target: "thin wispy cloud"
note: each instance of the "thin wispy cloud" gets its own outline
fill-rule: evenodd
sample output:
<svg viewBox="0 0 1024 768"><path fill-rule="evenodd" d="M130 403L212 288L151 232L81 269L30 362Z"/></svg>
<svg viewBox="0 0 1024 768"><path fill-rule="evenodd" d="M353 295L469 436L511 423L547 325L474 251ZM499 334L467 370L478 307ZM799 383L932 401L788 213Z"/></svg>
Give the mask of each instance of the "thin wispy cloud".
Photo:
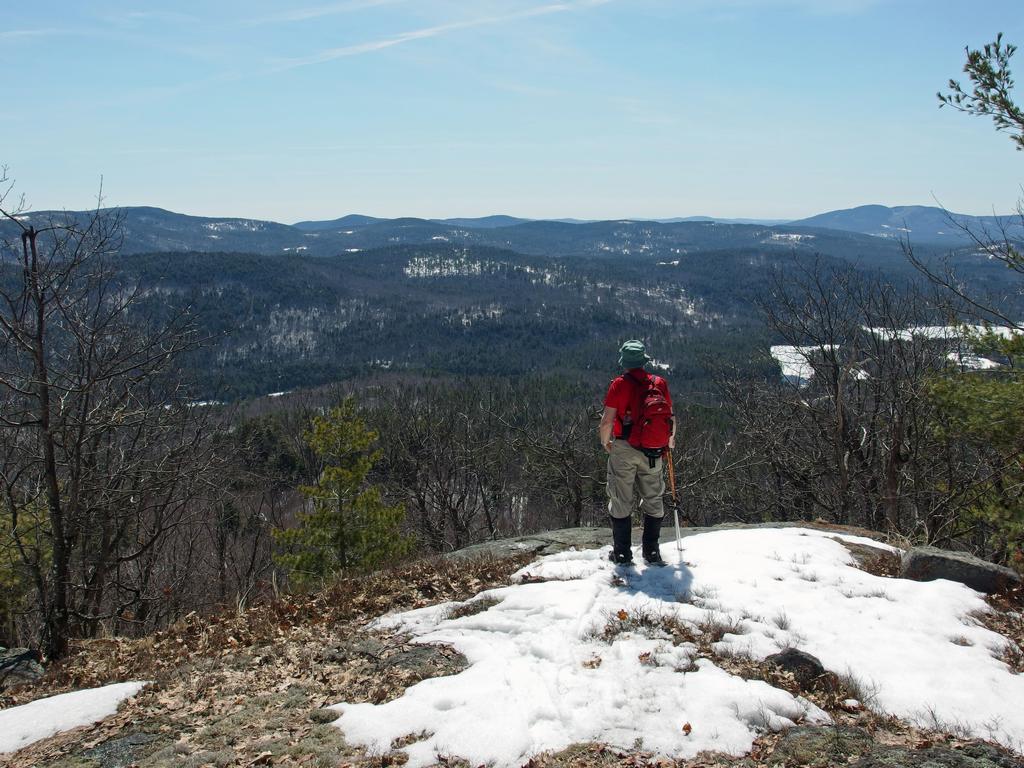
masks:
<svg viewBox="0 0 1024 768"><path fill-rule="evenodd" d="M740 14L745 11L761 11L784 8L788 8L814 15L855 14L863 12L882 4L885 0L689 0L684 6L694 9L709 10Z"/></svg>
<svg viewBox="0 0 1024 768"><path fill-rule="evenodd" d="M198 17L176 12L150 11L131 11L122 14L93 17L92 24L80 27L46 27L0 30L0 39L8 40L68 36L103 36L109 33L116 33L118 27L136 26L148 22L173 23L199 23Z"/></svg>
<svg viewBox="0 0 1024 768"><path fill-rule="evenodd" d="M58 28L36 28L34 29L20 29L0 31L0 39L34 38L55 36L68 35L83 34L83 32L77 30Z"/></svg>
<svg viewBox="0 0 1024 768"><path fill-rule="evenodd" d="M323 50L308 56L279 60L275 62L273 69L277 72L373 52L415 41L436 37L458 31L500 24L530 18L574 11L606 4L614 0L579 0L575 2L557 2L533 7L510 13L446 23L360 43Z"/></svg>
<svg viewBox="0 0 1024 768"><path fill-rule="evenodd" d="M251 19L246 22L253 25L276 23L299 22L363 10L406 2L408 0L347 0L344 2L340 2L303 8L298 8L276 14Z"/></svg>

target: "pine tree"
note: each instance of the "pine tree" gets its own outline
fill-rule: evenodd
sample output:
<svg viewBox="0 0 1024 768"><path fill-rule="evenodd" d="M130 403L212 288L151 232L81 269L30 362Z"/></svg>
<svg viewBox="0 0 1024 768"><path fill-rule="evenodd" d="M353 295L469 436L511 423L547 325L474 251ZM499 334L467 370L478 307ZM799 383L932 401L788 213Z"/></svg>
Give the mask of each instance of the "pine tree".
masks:
<svg viewBox="0 0 1024 768"><path fill-rule="evenodd" d="M26 561L36 566L38 570L45 572L52 567L52 547L50 543L52 535L45 505L38 498L22 502L8 500L17 512L15 519L18 531L16 536L11 518L0 514L0 647L17 644L17 624L19 617L30 614L32 610L32 569L26 565Z"/></svg>
<svg viewBox="0 0 1024 768"><path fill-rule="evenodd" d="M980 474L976 498L969 512L975 520L987 524L992 545L1015 566L1024 569L1024 458L1024 378L1021 366L1024 361L1024 335L1019 333L1008 336L990 331L970 339L976 353L1004 360L1004 366L1000 370L952 373L931 383L930 395L942 408L941 431L964 440L985 457L987 466Z"/></svg>
<svg viewBox="0 0 1024 768"><path fill-rule="evenodd" d="M275 531L275 538L285 551L274 559L289 571L298 583L308 583L351 568L375 566L406 554L411 548L411 540L401 535L400 526L406 512L402 505L389 506L383 502L380 487L368 484L367 477L381 453L371 448L378 437L358 415L354 399L348 398L324 416L315 417L310 428L304 435L307 443L323 464L317 485L300 487L307 501L307 510L300 514L297 528Z"/></svg>

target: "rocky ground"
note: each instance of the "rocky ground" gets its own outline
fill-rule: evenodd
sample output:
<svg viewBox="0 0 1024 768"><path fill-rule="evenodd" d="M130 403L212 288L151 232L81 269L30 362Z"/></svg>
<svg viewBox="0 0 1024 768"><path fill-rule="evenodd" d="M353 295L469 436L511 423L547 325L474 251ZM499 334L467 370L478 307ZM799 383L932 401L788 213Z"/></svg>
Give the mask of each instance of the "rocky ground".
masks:
<svg viewBox="0 0 1024 768"><path fill-rule="evenodd" d="M379 768L403 763L403 752L368 754L345 743L339 730L329 724L338 714L322 708L339 701L387 702L421 679L458 672L465 660L449 648L412 645L403 637L369 631L365 624L385 612L467 599L489 587L506 584L511 573L536 557L571 547L586 548L607 544L608 530L583 529L488 545L459 553L458 559L423 560L362 578L345 579L329 589L312 595L282 597L239 612L189 616L164 632L143 639L102 639L81 643L64 663L50 668L40 682L0 692L0 706L11 706L64 691L126 680L152 680L143 692L102 723L52 737L5 758L4 766L80 768L239 766L344 766ZM974 768L1024 768L1024 759L994 746L946 733L927 731L846 703L858 693L832 674L805 673L799 666L714 657L717 664L746 678L758 678L807 697L833 715L835 727L802 727L761 737L745 759L706 753L686 762L669 761L645 751L640 741L629 751L588 743L533 758L530 768L602 768L606 766L735 766L802 765L825 766L932 766ZM989 599L996 611L984 621L1024 647L1021 590L1017 586ZM870 548L854 548L862 567L878 575L896 577L900 559ZM683 636L679 639L701 644L702 655L715 656L709 638ZM461 764L457 759L439 755L438 765ZM1018 672L1024 667L1020 657L1006 659Z"/></svg>

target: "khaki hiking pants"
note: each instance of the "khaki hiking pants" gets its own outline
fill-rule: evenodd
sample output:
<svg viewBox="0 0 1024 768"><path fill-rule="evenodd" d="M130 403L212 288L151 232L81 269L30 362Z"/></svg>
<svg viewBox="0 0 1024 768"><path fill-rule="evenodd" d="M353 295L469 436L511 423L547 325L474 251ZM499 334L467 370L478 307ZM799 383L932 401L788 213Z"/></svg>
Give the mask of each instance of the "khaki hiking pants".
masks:
<svg viewBox="0 0 1024 768"><path fill-rule="evenodd" d="M640 508L642 514L660 518L664 515L663 499L664 483L661 457L656 460L654 468L651 468L648 457L633 447L625 440L615 439L612 444L607 464L607 491L609 499L609 514L614 518L627 518L631 516L634 496L634 484L638 485L641 499Z"/></svg>

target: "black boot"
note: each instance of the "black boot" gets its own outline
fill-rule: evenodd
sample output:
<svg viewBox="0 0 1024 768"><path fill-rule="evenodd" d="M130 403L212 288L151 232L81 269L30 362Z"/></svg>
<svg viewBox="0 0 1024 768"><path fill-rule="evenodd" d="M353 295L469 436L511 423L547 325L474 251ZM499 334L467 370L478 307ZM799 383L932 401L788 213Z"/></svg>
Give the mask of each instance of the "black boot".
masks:
<svg viewBox="0 0 1024 768"><path fill-rule="evenodd" d="M633 565L631 546L631 529L632 523L631 518L613 518L611 520L613 548L609 555L609 561L621 565Z"/></svg>
<svg viewBox="0 0 1024 768"><path fill-rule="evenodd" d="M650 565L661 566L666 565L660 554L659 541L660 529L664 518L645 515L642 539L642 550L644 561Z"/></svg>

